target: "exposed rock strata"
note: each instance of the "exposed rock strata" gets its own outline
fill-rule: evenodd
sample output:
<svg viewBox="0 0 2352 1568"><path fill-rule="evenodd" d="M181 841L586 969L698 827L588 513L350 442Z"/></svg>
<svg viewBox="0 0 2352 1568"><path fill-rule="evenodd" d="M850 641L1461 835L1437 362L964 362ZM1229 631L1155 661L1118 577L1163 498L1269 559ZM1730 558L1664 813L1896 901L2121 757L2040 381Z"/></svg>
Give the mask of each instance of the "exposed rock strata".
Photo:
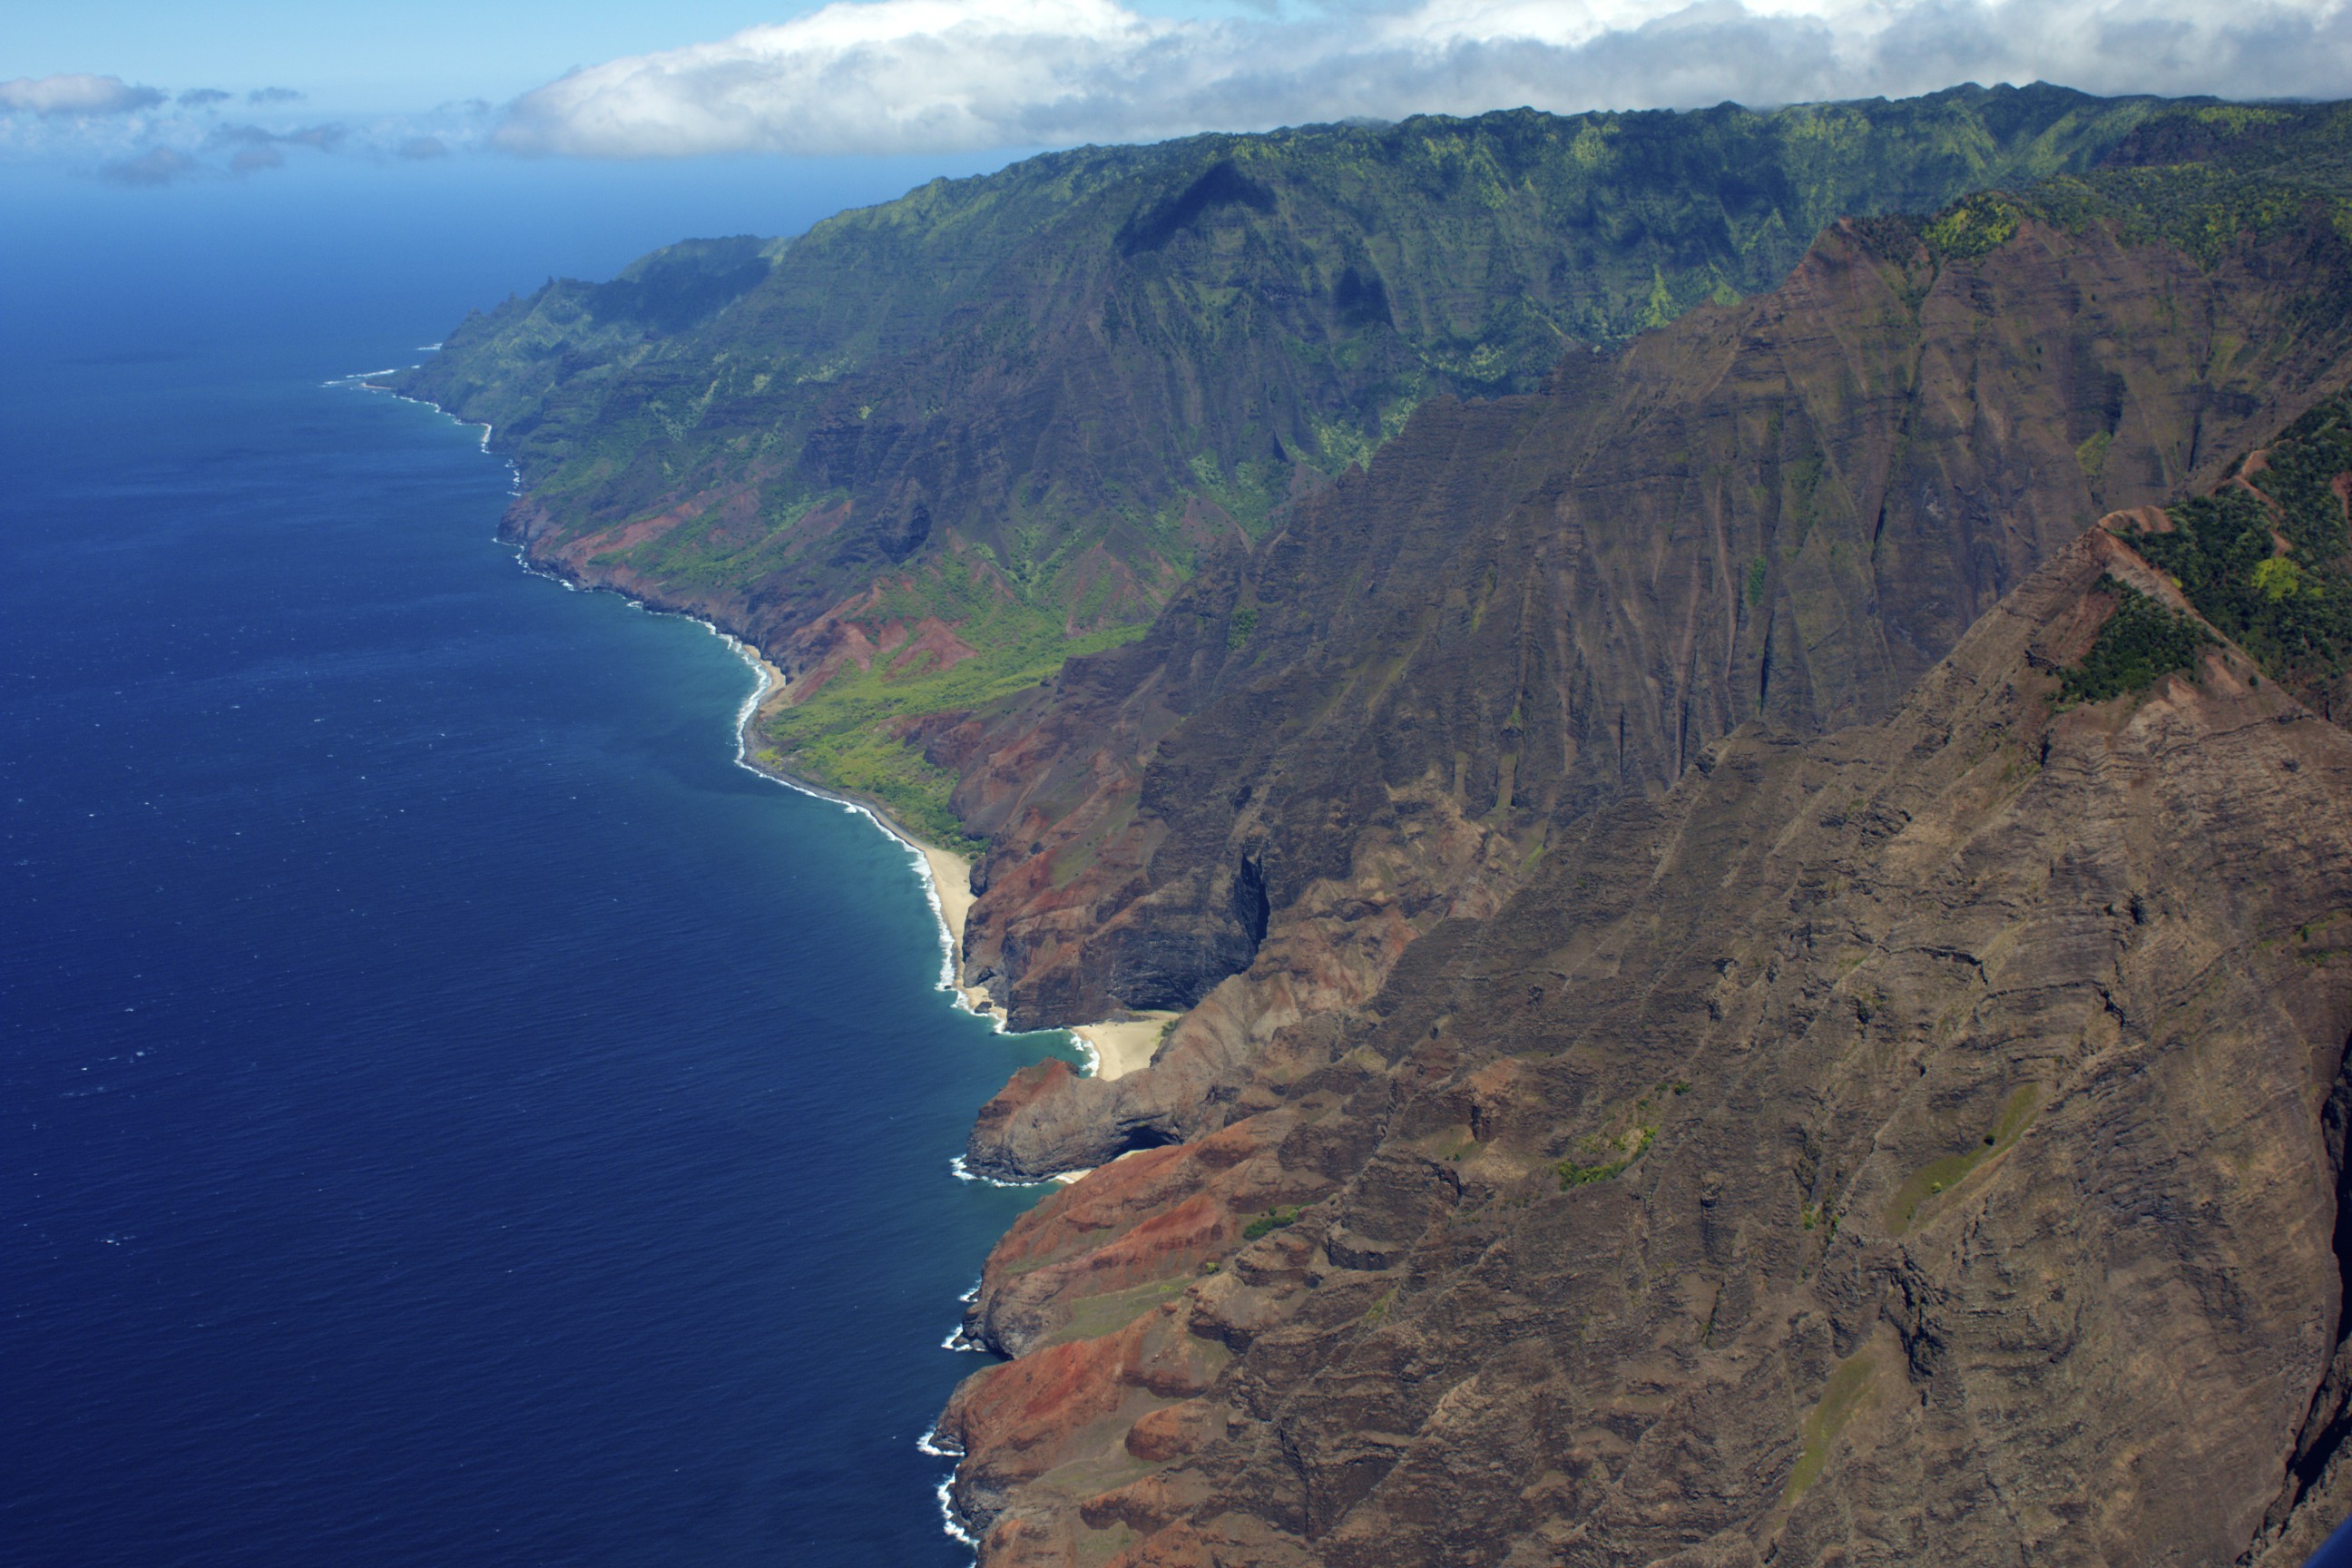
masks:
<svg viewBox="0 0 2352 1568"><path fill-rule="evenodd" d="M1622 794L1558 840L1491 919L1445 919L1407 949L1359 1020L1278 1035L1213 1137L1123 1160L1041 1207L992 1260L980 1317L1024 1343L1087 1297L1024 1286L1034 1258L1076 1278L1097 1258L1132 1321L1093 1342L1071 1338L974 1379L950 1413L972 1456L958 1486L992 1568L1018 1563L2226 1563L2290 1555L2346 1510L2338 1478L2345 1291L2336 1260L2352 999L2352 737L2305 710L2227 647L2144 694L2054 713L2053 668L2081 654L2109 606L2105 574L2170 600L2171 586L2111 535L2094 531L2017 588L1885 721L1808 742L1752 723L1705 748L1670 792ZM1195 1257L1214 1212L1187 1203L1224 1181L1229 1212L1330 1193L1203 1275Z"/></svg>
<svg viewBox="0 0 2352 1568"><path fill-rule="evenodd" d="M2343 238L2324 228L2204 268L2170 247L2032 225L1988 256L1937 266L1906 232L1835 228L1773 295L1695 313L1613 359L1572 353L1548 395L1426 406L1372 467L1311 501L1259 551L1212 563L1139 645L1073 664L1025 704L933 728L930 756L961 771L957 808L992 841L967 941L968 961L1028 1023L1197 1004L1150 1071L1110 1085L1075 1080L996 1109L971 1158L1004 1174L1088 1166L1133 1143L1213 1125L1262 1045L1280 1030L1365 1004L1414 940L1443 920L1491 914L1561 833L1622 792L1662 792L1715 741L1755 719L1799 732L1883 715L1975 618L2104 510L2158 502L2202 483L2343 377L2352 279Z"/></svg>

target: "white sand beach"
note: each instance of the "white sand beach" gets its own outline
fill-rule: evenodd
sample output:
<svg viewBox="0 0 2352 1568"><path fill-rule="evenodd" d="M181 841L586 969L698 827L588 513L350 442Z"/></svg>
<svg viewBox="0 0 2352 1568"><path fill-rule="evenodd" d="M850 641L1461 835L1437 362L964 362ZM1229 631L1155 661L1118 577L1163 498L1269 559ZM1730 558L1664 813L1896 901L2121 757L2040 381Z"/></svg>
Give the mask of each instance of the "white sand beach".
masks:
<svg viewBox="0 0 2352 1568"><path fill-rule="evenodd" d="M1003 1027L1007 1014L985 988L966 983L961 958L967 921L975 900L971 889L971 859L913 836L872 802L845 798L759 764L750 757L749 727L758 714L786 700L784 676L756 647L710 627L761 676L761 684L746 701L738 724L738 756L742 764L800 791L840 801L866 813L878 826L916 851L923 860L933 899L949 939L949 978L964 1005L977 1015L992 1017ZM1071 1026L1069 1032L1084 1043L1095 1059L1095 1076L1112 1080L1147 1067L1178 1012L1153 1012L1125 1019Z"/></svg>
<svg viewBox="0 0 2352 1568"><path fill-rule="evenodd" d="M1097 1077L1113 1080L1149 1065L1163 1037L1167 1025L1181 1016L1174 1012L1151 1012L1129 1020L1072 1026L1069 1032L1085 1041L1097 1055Z"/></svg>

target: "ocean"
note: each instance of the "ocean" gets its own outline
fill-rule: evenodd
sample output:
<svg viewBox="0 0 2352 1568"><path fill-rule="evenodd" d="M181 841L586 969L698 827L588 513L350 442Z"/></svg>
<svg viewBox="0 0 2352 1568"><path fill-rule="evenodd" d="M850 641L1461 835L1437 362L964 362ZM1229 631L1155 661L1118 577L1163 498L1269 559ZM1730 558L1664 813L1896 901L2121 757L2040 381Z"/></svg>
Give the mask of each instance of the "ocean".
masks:
<svg viewBox="0 0 2352 1568"><path fill-rule="evenodd" d="M933 171L871 163L601 170L565 165L296 170L244 184L147 192L10 170L0 281L0 861L6 881L0 1028L0 1558L19 1564L965 1564L935 1500L948 1463L917 1446L950 1390L982 1360L942 1347L989 1245L1038 1194L959 1181L950 1169L974 1110L1020 1064L1070 1048L1066 1036L1001 1037L940 991L941 942L909 853L865 818L740 769L733 725L754 676L705 628L527 574L492 535L511 477L468 427L336 378L410 362L464 312L558 271L605 276L639 250L689 233L790 232L850 201L887 196Z"/></svg>

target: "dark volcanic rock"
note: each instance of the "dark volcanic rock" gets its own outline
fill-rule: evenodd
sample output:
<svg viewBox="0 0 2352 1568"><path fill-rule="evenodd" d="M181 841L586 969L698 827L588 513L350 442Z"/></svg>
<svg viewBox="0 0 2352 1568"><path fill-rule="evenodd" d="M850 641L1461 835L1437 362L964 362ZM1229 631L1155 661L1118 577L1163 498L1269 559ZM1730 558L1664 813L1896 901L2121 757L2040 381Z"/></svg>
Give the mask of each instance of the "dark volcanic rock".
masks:
<svg viewBox="0 0 2352 1568"><path fill-rule="evenodd" d="M1030 1403L999 1415L996 1392L1036 1387L1028 1356L958 1395L965 1430L1062 1432L980 1472L965 1500L997 1527L983 1555L991 1566L1090 1558L1140 1563L2233 1563L2311 1540L2347 1510L2337 1475L2345 1288L2336 1251L2352 1020L2352 744L2223 645L2146 691L2058 711L2053 669L2079 657L2116 603L2107 574L2178 605L2178 593L2116 538L2095 531L1994 607L1889 719L1809 742L1756 724L1719 740L1663 795L1627 795L1590 815L1491 919L1450 921L1405 952L1361 1022L1307 1045L1284 1036L1221 1142L1249 1135L1254 1203L1289 1173L1337 1189L1171 1290L1150 1326L1233 1359L1141 1399L1129 1358L1063 1388L1091 1438ZM1076 1257L1104 1225L1086 1192L1117 1165L1057 1197L992 1269L1006 1291L1026 1258Z"/></svg>
<svg viewBox="0 0 2352 1568"><path fill-rule="evenodd" d="M1546 395L1426 406L1373 466L1309 501L1261 549L1210 563L1139 644L1072 665L1031 700L937 735L930 754L961 772L957 807L994 842L966 941L971 963L1006 973L1014 1019L1037 1024L1198 1003L1158 1068L1057 1107L1037 1100L974 1143L999 1167L1037 1170L1018 1144L1107 1152L1138 1129L1161 1138L1218 1122L1264 1042L1306 1017L1364 1005L1404 950L1447 918L1486 915L1592 810L1622 795L1664 792L1718 739L1756 720L1798 733L1883 716L1977 617L2105 510L2163 500L2201 483L2342 380L2352 279L2342 237L2322 226L2206 263L2095 222L2073 230L2029 223L1986 255L1936 259L1912 237L1847 226L1826 235L1784 288L1739 306L1701 310L1612 359L1574 352Z"/></svg>
<svg viewBox="0 0 2352 1568"><path fill-rule="evenodd" d="M1077 1076L1064 1060L1054 1058L1020 1070L979 1112L967 1145L966 1165L975 1174L996 1179L1025 1180L1090 1168L1109 1159L1135 1142L1134 1130L1117 1117L1110 1082Z"/></svg>

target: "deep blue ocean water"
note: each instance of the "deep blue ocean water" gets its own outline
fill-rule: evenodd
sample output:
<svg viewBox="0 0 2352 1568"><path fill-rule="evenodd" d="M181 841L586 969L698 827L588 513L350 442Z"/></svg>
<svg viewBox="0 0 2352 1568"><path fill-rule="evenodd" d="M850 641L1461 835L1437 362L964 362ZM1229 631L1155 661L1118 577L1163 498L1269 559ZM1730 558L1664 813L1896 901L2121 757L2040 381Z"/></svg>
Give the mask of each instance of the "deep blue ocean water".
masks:
<svg viewBox="0 0 2352 1568"><path fill-rule="evenodd" d="M975 1108L1020 1064L1066 1042L996 1036L939 992L940 939L907 852L862 818L741 771L731 726L752 675L703 628L527 574L491 536L510 480L471 428L330 378L410 361L464 310L559 270L604 275L647 245L691 232L789 232L850 199L891 194L917 172L869 163L781 177L752 164L681 172L390 170L155 193L12 174L0 250L0 1559L19 1564L964 1563L933 1500L945 1464L915 1446L971 1357L939 1348L989 1244L1035 1194L958 1182L949 1170Z"/></svg>

